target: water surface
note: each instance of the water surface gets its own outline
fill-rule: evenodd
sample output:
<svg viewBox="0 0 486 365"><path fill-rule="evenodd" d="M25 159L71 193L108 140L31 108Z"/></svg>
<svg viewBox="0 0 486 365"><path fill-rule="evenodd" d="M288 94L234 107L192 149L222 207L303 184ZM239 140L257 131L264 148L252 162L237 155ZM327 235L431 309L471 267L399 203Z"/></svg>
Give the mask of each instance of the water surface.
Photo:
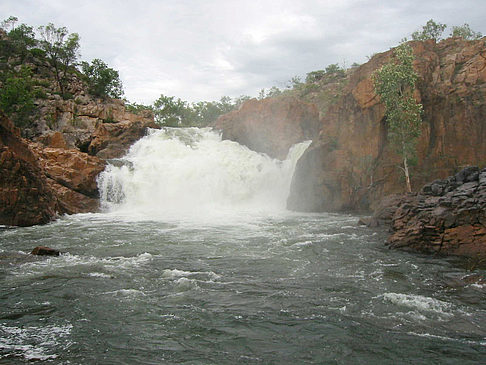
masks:
<svg viewBox="0 0 486 365"><path fill-rule="evenodd" d="M296 148L284 163L259 155L205 130L168 130L153 133L134 146L126 158L114 162L99 179L105 213L68 216L44 226L0 230L0 363L99 364L369 364L478 364L486 361L486 287L454 260L388 250L384 245L387 232L356 226L357 216L334 214L301 214L285 211L285 202L295 162L306 146ZM53 247L65 252L59 257L37 257L28 254L37 244ZM479 270L474 274L484 278L486 272Z"/></svg>

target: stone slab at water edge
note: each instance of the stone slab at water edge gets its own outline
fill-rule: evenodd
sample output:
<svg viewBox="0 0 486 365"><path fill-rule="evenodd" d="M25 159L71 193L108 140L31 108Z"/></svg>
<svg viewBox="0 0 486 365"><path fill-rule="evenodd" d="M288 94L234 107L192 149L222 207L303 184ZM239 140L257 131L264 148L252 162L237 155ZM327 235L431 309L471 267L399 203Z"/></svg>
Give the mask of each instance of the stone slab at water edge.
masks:
<svg viewBox="0 0 486 365"><path fill-rule="evenodd" d="M482 259L486 258L486 168L469 167L454 175L442 180L437 180L424 186L418 194L405 195L400 201L392 217L391 226L392 233L387 243L390 247L422 252L473 257Z"/></svg>

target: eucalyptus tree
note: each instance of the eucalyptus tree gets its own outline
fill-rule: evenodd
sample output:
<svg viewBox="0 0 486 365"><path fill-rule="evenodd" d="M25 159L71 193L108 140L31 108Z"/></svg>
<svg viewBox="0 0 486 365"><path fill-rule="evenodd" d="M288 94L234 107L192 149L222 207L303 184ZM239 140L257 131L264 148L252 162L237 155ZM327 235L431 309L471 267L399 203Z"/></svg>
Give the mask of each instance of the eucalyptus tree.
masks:
<svg viewBox="0 0 486 365"><path fill-rule="evenodd" d="M82 62L81 66L86 82L88 83L89 91L92 95L103 98L109 97L114 98L121 98L123 91L122 83L119 76L119 72L107 66L107 64L100 59L93 59L90 65L88 62Z"/></svg>
<svg viewBox="0 0 486 365"><path fill-rule="evenodd" d="M385 114L388 127L388 136L390 144L395 147L397 153L401 156L403 165L401 168L404 174L406 183L406 190L411 193L411 187L409 167L410 160L415 158L416 154L416 144L421 132L421 121L422 105L416 102L413 94L418 76L413 67L414 56L412 48L408 44L404 43L394 49L394 54L392 60L375 72L373 76L375 91L380 97L385 106Z"/></svg>
<svg viewBox="0 0 486 365"><path fill-rule="evenodd" d="M412 40L422 40L433 39L437 41L441 38L442 34L448 25L436 22L432 19L427 21L426 26L423 26L421 31L416 31L412 33Z"/></svg>
<svg viewBox="0 0 486 365"><path fill-rule="evenodd" d="M460 37L467 40L476 40L482 38L482 34L471 29L469 25L470 24L465 23L464 25L460 26L453 26L451 34L452 37Z"/></svg>
<svg viewBox="0 0 486 365"><path fill-rule="evenodd" d="M39 46L43 50L50 65L54 70L54 74L59 90L64 98L66 95L67 87L69 79L69 72L73 70L79 55L79 35L76 33L69 33L66 27L56 28L51 22L46 26L41 26L38 28L41 38L39 42Z"/></svg>

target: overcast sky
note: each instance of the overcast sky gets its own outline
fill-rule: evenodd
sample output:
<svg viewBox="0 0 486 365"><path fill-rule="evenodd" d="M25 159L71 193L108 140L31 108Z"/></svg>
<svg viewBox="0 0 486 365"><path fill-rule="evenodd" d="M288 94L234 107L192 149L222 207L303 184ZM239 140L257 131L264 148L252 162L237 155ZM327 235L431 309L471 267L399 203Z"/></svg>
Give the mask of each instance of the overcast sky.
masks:
<svg viewBox="0 0 486 365"><path fill-rule="evenodd" d="M373 54L387 50L431 19L451 26L468 23L473 30L486 34L486 0L264 0L39 0L0 0L0 19L17 16L20 22L35 26L45 25L51 22L79 34L81 39L81 59L89 61L99 57L111 67L119 71L124 86L126 98L133 102L150 104L162 94L179 97L186 101L218 100L224 95L235 97L242 95L256 96L260 89L275 86L285 88L291 78L297 75L304 77L307 72L322 69L333 62L348 67L354 62L363 63Z"/></svg>

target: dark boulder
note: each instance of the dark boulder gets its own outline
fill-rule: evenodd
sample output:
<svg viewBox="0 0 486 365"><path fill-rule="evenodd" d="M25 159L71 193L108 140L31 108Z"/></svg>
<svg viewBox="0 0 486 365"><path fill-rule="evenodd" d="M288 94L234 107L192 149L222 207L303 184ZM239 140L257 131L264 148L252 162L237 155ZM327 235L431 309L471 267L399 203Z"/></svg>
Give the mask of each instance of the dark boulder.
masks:
<svg viewBox="0 0 486 365"><path fill-rule="evenodd" d="M45 246L38 246L34 248L31 253L32 255L47 256L58 256L60 255L60 251L55 249L50 248Z"/></svg>
<svg viewBox="0 0 486 365"><path fill-rule="evenodd" d="M455 175L442 180L437 180L423 187L420 193L402 196L398 201L389 201L388 212L393 211L391 218L391 234L387 243L390 247L426 253L466 256L477 258L486 258L486 168L481 170L476 167L468 167Z"/></svg>

